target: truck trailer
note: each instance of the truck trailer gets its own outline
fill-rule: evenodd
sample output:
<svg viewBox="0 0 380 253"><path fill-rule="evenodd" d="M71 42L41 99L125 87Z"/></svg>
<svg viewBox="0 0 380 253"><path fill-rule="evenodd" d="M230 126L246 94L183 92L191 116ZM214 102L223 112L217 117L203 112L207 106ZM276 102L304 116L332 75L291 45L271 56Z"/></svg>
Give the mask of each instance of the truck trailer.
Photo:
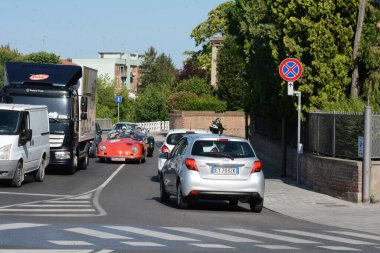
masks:
<svg viewBox="0 0 380 253"><path fill-rule="evenodd" d="M48 109L50 136L50 167L63 167L67 169L68 173L73 174L79 169L87 169L89 162L89 149L94 139L96 110L96 88L97 70L89 68L85 66L52 64L27 63L23 62L6 62L4 69L4 84L2 92L2 100L6 103L18 103L36 105L46 105Z"/></svg>

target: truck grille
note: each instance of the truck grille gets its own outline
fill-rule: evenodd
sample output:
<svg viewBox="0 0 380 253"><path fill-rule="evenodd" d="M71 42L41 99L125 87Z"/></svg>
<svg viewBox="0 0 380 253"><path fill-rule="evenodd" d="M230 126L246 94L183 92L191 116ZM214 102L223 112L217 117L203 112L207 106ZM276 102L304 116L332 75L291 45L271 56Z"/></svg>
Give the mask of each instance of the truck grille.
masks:
<svg viewBox="0 0 380 253"><path fill-rule="evenodd" d="M65 135L50 134L50 147L54 148L58 148L62 146L63 144L64 139Z"/></svg>

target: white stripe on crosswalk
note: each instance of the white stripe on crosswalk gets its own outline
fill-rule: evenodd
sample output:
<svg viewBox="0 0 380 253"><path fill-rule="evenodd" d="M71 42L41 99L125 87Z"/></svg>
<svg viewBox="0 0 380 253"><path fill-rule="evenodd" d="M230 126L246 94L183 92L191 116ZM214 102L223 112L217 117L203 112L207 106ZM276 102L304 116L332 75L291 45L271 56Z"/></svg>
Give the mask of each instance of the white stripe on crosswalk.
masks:
<svg viewBox="0 0 380 253"><path fill-rule="evenodd" d="M121 243L126 244L130 246L139 247L164 247L166 246L161 244L150 242L123 242Z"/></svg>
<svg viewBox="0 0 380 253"><path fill-rule="evenodd" d="M1 224L0 226L0 230L18 229L27 228L38 227L45 226L49 226L46 224L42 224L24 223L13 223L9 224Z"/></svg>
<svg viewBox="0 0 380 253"><path fill-rule="evenodd" d="M380 241L380 236L371 235L367 234L358 233L354 232L342 231L327 231L327 232L340 234L350 236L361 238L375 240Z"/></svg>
<svg viewBox="0 0 380 253"><path fill-rule="evenodd" d="M78 200L79 201L65 200L56 200L54 201L46 201L46 203L50 203L63 204L86 204L90 203L90 201Z"/></svg>
<svg viewBox="0 0 380 253"><path fill-rule="evenodd" d="M235 229L225 228L221 228L221 229L233 232L256 236L261 237L277 240L289 242L294 243L310 244L315 243L320 243L318 242L307 240L291 237L274 234L256 231L244 229Z"/></svg>
<svg viewBox="0 0 380 253"><path fill-rule="evenodd" d="M94 244L83 241L47 241L49 242L57 245L64 246L87 246L92 245Z"/></svg>
<svg viewBox="0 0 380 253"><path fill-rule="evenodd" d="M79 227L76 228L66 229L64 230L68 231L86 235L104 239L127 239L125 240L134 239L129 237L128 237L110 233L95 230Z"/></svg>
<svg viewBox="0 0 380 253"><path fill-rule="evenodd" d="M69 199L91 199L91 198L93 194L91 193L89 194L82 195L75 197Z"/></svg>
<svg viewBox="0 0 380 253"><path fill-rule="evenodd" d="M166 229L183 232L197 235L209 237L222 240L233 242L253 242L260 243L262 242L258 241L246 238L229 235L216 232L214 232L203 230L191 228L181 227L163 227Z"/></svg>
<svg viewBox="0 0 380 253"><path fill-rule="evenodd" d="M302 236L317 238L327 240L344 243L356 245L374 245L374 243L350 239L345 238L341 237L325 235L326 234L320 234L303 231L295 230L276 230L278 231L286 233L294 234Z"/></svg>
<svg viewBox="0 0 380 253"><path fill-rule="evenodd" d="M264 248L268 249L277 250L291 250L300 249L298 248L282 245L255 245L255 246Z"/></svg>
<svg viewBox="0 0 380 253"><path fill-rule="evenodd" d="M189 243L189 245L190 245L202 248L206 248L223 249L233 249L234 247L218 244L201 244L193 243Z"/></svg>
<svg viewBox="0 0 380 253"><path fill-rule="evenodd" d="M186 237L179 236L171 234L160 232L144 229L127 226L105 226L105 227L122 231L134 233L157 238L166 240L175 241L198 241L198 240Z"/></svg>
<svg viewBox="0 0 380 253"><path fill-rule="evenodd" d="M359 249L351 248L347 247L337 246L317 246L317 247L326 249L330 250L339 251L362 251Z"/></svg>

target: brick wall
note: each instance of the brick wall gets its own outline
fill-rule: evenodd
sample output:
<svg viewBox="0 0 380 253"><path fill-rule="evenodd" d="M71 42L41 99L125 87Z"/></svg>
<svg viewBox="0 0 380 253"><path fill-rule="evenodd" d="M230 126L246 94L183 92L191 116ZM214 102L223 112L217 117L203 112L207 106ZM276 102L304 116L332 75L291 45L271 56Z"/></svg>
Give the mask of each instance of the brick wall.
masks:
<svg viewBox="0 0 380 253"><path fill-rule="evenodd" d="M218 117L220 118L223 126L228 129L224 131L224 134L245 137L245 116L244 112L229 111L222 113L217 113L210 111L172 111L170 114L170 129L183 128L201 129L208 130L213 120L214 120Z"/></svg>
<svg viewBox="0 0 380 253"><path fill-rule="evenodd" d="M314 155L310 153L303 153L301 163L301 183L308 186L312 189L316 191L353 202L362 202L362 162L360 161L320 156ZM259 157L265 161L269 162L272 166L279 170L282 168L282 154L280 142L257 134L253 134L250 139L253 146ZM373 161L371 171L371 198L376 201L380 201L380 161ZM292 148L288 147L287 154L286 174L296 180L296 150Z"/></svg>

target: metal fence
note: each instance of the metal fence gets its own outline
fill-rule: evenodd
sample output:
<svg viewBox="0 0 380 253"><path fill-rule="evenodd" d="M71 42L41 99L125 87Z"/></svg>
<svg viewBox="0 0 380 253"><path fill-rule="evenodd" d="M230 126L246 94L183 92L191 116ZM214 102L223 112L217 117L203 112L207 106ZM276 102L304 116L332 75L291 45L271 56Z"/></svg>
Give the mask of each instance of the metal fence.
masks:
<svg viewBox="0 0 380 253"><path fill-rule="evenodd" d="M302 137L305 150L319 154L356 159L360 159L358 151L359 139L360 136L364 136L364 115L362 114L327 112L308 112L307 121L303 125ZM380 115L373 113L372 122L372 158L376 159L380 159Z"/></svg>

